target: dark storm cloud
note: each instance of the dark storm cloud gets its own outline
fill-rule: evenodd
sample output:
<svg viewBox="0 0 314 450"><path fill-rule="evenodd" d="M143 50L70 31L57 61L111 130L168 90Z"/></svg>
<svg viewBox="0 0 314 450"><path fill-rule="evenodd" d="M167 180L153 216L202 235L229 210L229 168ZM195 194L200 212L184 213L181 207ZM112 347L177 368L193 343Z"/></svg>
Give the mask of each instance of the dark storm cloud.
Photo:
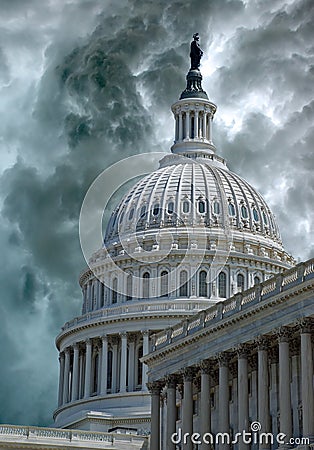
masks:
<svg viewBox="0 0 314 450"><path fill-rule="evenodd" d="M78 219L81 203L90 184L99 173L111 163L132 154L160 149L159 143L167 140L166 151L172 138L173 122L169 108L185 87L184 78L189 66L189 43L193 32L200 32L205 53L203 68L218 61L210 76L203 79L206 90L219 107L215 123L216 144L220 153L228 159L230 167L262 191L276 213L287 247L304 258L310 254L311 240L308 228L312 222L313 187L311 172L313 165L313 51L312 2L256 2L195 0L174 2L134 0L111 3L101 1L43 2L35 1L6 1L0 25L2 51L0 55L0 86L2 98L1 147L4 151L0 187L2 217L0 223L2 256L6 264L0 276L2 291L0 336L2 340L0 403L0 422L49 424L57 396L57 355L54 349L54 338L64 321L79 313L81 305L77 276L84 267L78 236ZM235 118L236 132L232 130L226 118L228 114Z"/></svg>

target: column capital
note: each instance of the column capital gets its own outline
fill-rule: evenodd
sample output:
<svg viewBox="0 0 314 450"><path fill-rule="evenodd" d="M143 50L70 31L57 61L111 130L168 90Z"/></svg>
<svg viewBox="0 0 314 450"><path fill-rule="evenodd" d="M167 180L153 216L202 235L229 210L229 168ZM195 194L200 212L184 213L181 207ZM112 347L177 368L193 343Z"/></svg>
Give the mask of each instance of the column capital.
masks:
<svg viewBox="0 0 314 450"><path fill-rule="evenodd" d="M289 343L289 341L292 335L292 331L290 328L283 326L282 326L275 331L276 336L277 336L279 343Z"/></svg>
<svg viewBox="0 0 314 450"><path fill-rule="evenodd" d="M238 359L247 359L250 353L251 348L250 347L248 344L239 344L235 349L235 351L237 355Z"/></svg>
<svg viewBox="0 0 314 450"><path fill-rule="evenodd" d="M92 339L91 338L87 338L85 341L86 347L89 346L93 345L92 344Z"/></svg>
<svg viewBox="0 0 314 450"><path fill-rule="evenodd" d="M217 356L219 367L228 367L230 359L230 354L227 352L220 352L222 353L218 353Z"/></svg>
<svg viewBox="0 0 314 450"><path fill-rule="evenodd" d="M128 333L128 339L129 343L135 343L137 339L137 334L135 333Z"/></svg>
<svg viewBox="0 0 314 450"><path fill-rule="evenodd" d="M77 343L75 343L72 345L73 349L75 352L79 351L79 343L75 342Z"/></svg>
<svg viewBox="0 0 314 450"><path fill-rule="evenodd" d="M123 331L124 332L120 332L119 334L122 340L122 338L127 338L127 332Z"/></svg>
<svg viewBox="0 0 314 450"><path fill-rule="evenodd" d="M70 347L66 347L64 350L64 354L66 355L70 354L71 347L70 349Z"/></svg>
<svg viewBox="0 0 314 450"><path fill-rule="evenodd" d="M182 373L184 381L191 382L192 382L195 374L195 368L191 367L188 367L184 369L183 368Z"/></svg>
<svg viewBox="0 0 314 450"><path fill-rule="evenodd" d="M173 374L166 376L166 380L165 378L167 388L170 388L175 389L177 385L178 379L176 375L174 374Z"/></svg>
<svg viewBox="0 0 314 450"><path fill-rule="evenodd" d="M63 351L59 353L59 359L60 363L62 361L64 361L65 357L65 355Z"/></svg>
<svg viewBox="0 0 314 450"><path fill-rule="evenodd" d="M309 317L307 317L300 319L297 323L297 327L301 334L305 333L309 333L310 335L314 330L314 321L313 319Z"/></svg>
<svg viewBox="0 0 314 450"><path fill-rule="evenodd" d="M101 337L102 342L108 342L108 335L107 334L103 334Z"/></svg>
<svg viewBox="0 0 314 450"><path fill-rule="evenodd" d="M156 381L154 382L148 382L147 385L148 390L150 391L152 395L160 395L162 389L164 385L165 384L161 381Z"/></svg>
<svg viewBox="0 0 314 450"><path fill-rule="evenodd" d="M144 336L149 336L150 331L148 330L141 330L141 334Z"/></svg>
<svg viewBox="0 0 314 450"><path fill-rule="evenodd" d="M269 349L269 338L265 336L259 335L254 342L257 348L257 350L266 351Z"/></svg>
<svg viewBox="0 0 314 450"><path fill-rule="evenodd" d="M111 343L113 346L118 345L119 341L118 336L112 336L111 339Z"/></svg>
<svg viewBox="0 0 314 450"><path fill-rule="evenodd" d="M199 366L201 374L205 374L210 375L212 371L212 364L210 360L202 360Z"/></svg>

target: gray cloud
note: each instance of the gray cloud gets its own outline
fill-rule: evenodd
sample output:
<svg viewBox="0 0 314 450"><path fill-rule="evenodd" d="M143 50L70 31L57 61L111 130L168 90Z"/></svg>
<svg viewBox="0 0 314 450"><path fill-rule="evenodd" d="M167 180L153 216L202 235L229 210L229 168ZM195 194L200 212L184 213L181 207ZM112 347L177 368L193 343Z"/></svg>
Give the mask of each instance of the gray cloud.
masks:
<svg viewBox="0 0 314 450"><path fill-rule="evenodd" d="M313 255L313 153L312 149L313 135L313 7L311 1L277 2L257 1L179 1L174 2L134 0L115 4L99 0L64 2L60 0L47 4L35 1L6 2L0 25L1 51L0 87L2 96L0 132L1 161L0 198L1 202L0 241L5 266L0 276L2 289L0 323L1 351L0 422L51 424L51 414L56 404L57 386L57 356L53 339L65 321L80 312L81 302L77 278L84 265L78 238L78 219L81 203L90 184L103 168L128 155L160 149L167 151L173 138L173 123L169 104L178 98L184 86L189 63L188 55L191 36L196 31L200 32L205 55L202 69L213 71L204 80L204 85L211 99L218 104L215 124L216 144L220 153L228 159L230 168L248 180L263 193L276 214L287 248L304 259Z"/></svg>

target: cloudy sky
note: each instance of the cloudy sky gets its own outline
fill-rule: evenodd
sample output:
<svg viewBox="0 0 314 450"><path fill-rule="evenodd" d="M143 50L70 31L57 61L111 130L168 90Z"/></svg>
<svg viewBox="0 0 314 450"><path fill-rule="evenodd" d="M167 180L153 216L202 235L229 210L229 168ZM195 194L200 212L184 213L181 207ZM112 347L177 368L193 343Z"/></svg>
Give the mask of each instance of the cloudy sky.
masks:
<svg viewBox="0 0 314 450"><path fill-rule="evenodd" d="M1 92L0 151L0 240L2 259L0 302L0 423L50 425L57 395L58 363L53 341L62 324L80 311L81 299L77 278L84 266L78 235L78 220L81 203L90 184L100 172L114 162L127 156L149 151L168 151L173 139L173 124L170 107L185 87L185 75L189 67L189 43L194 32L199 31L204 52L201 69L204 76L204 86L211 100L218 105L215 121L215 142L220 154L228 160L229 167L251 183L264 195L277 217L286 249L296 257L304 260L314 255L313 235L314 103L314 4L312 0L129 0L0 0L0 86Z"/></svg>

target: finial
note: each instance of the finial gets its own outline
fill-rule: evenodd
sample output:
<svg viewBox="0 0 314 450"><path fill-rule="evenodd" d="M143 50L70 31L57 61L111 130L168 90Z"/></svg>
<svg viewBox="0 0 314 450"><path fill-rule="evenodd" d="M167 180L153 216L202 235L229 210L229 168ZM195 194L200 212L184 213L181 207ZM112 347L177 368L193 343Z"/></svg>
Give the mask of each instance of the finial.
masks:
<svg viewBox="0 0 314 450"><path fill-rule="evenodd" d="M190 71L191 70L199 69L201 57L203 56L203 52L199 45L199 33L195 33L193 36L193 40L191 43L190 49L191 67Z"/></svg>

